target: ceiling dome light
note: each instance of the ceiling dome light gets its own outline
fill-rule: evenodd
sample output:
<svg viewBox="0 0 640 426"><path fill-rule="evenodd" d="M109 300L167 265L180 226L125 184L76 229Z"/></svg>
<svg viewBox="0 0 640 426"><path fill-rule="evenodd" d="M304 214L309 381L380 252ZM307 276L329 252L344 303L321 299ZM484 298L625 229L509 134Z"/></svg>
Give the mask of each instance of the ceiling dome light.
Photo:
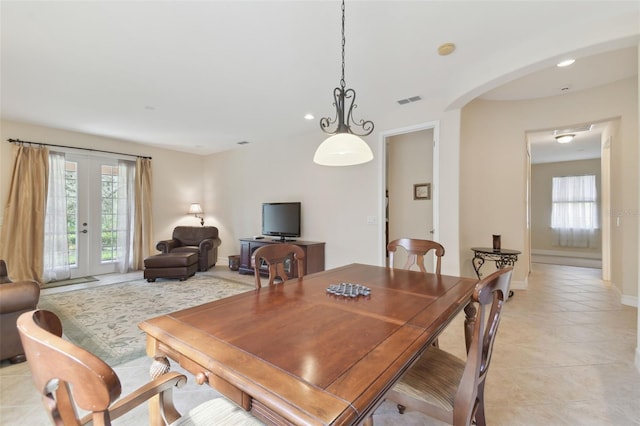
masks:
<svg viewBox="0 0 640 426"><path fill-rule="evenodd" d="M574 139L575 135L576 134L562 134L564 135L559 135L555 136L557 142L563 144L571 142Z"/></svg>
<svg viewBox="0 0 640 426"><path fill-rule="evenodd" d="M373 154L369 146L359 136L366 136L372 133L374 126L373 122L369 120L355 120L352 115L353 111L357 106L355 103L356 93L354 89L347 89L345 81L345 4L344 0L342 0L342 70L340 86L335 88L333 93L336 112L333 118L328 117L320 119L320 126L322 131L331 135L316 150L313 161L319 165L334 166L346 166L364 163L373 160ZM363 129L359 132L354 131L354 126ZM335 130L329 130L330 126L336 124Z"/></svg>
<svg viewBox="0 0 640 426"><path fill-rule="evenodd" d="M566 67L572 65L575 61L575 59L567 59L562 61L558 63L557 62L557 67Z"/></svg>

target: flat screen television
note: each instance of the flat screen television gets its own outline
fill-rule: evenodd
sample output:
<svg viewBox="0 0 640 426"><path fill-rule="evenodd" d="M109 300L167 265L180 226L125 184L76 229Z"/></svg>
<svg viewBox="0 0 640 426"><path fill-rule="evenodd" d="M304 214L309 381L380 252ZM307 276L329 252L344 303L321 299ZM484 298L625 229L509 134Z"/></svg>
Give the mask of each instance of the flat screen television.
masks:
<svg viewBox="0 0 640 426"><path fill-rule="evenodd" d="M287 238L291 238L300 237L301 233L301 202L279 202L277 203L263 203L262 208L262 235L269 236L276 236L281 241L287 241Z"/></svg>

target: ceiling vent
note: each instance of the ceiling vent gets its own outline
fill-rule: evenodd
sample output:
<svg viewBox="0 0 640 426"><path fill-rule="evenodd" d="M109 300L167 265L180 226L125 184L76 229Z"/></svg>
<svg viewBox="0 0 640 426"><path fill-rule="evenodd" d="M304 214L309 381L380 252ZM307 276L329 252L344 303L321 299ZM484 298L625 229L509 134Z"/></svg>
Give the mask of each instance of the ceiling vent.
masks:
<svg viewBox="0 0 640 426"><path fill-rule="evenodd" d="M398 100L397 103L401 105L403 105L414 102L420 101L422 98L419 96L414 96L404 99Z"/></svg>

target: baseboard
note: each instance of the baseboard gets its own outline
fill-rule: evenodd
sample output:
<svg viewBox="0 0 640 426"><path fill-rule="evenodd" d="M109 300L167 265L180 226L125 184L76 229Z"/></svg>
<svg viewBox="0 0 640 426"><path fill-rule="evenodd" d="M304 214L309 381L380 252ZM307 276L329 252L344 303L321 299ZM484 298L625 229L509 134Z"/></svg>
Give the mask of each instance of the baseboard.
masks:
<svg viewBox="0 0 640 426"><path fill-rule="evenodd" d="M638 298L636 297L625 295L621 295L621 296L620 300L623 305L625 305L638 308Z"/></svg>
<svg viewBox="0 0 640 426"><path fill-rule="evenodd" d="M512 280L511 282L510 289L513 290L527 290L528 284L528 278L524 278L526 279L522 281L516 281Z"/></svg>
<svg viewBox="0 0 640 426"><path fill-rule="evenodd" d="M572 266L594 268L602 269L601 253L588 253L576 251L550 250L532 249L532 263L552 264Z"/></svg>

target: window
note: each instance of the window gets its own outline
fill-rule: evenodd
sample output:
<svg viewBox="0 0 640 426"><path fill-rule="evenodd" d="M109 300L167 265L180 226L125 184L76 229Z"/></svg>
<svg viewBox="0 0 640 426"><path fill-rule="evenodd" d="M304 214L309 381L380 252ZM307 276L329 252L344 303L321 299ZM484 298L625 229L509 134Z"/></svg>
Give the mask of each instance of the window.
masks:
<svg viewBox="0 0 640 426"><path fill-rule="evenodd" d="M590 175L579 176L553 177L552 199L551 226L557 237L557 245L568 247L593 247L595 231L598 227L596 175Z"/></svg>

